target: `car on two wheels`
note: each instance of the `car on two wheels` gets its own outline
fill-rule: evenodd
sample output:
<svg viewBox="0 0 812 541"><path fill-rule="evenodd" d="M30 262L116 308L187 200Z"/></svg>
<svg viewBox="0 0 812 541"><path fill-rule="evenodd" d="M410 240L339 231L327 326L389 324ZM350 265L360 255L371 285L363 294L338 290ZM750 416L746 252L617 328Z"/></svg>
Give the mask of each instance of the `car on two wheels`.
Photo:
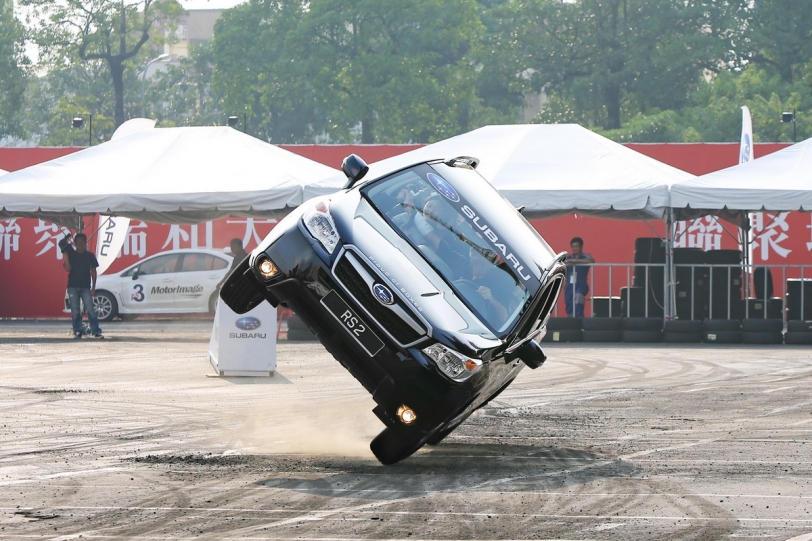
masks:
<svg viewBox="0 0 812 541"><path fill-rule="evenodd" d="M213 250L199 249L183 249L159 253L144 259L119 272L98 276L94 301L95 312L101 321L109 321L118 316L123 317L151 314L213 313L217 302L218 287L227 275L233 258L227 254ZM71 311L66 298L66 311Z"/></svg>
<svg viewBox="0 0 812 541"><path fill-rule="evenodd" d="M373 411L386 427L370 444L373 454L386 465L406 458L425 444L437 444L471 414L503 391L526 365L537 369L546 359L539 345L564 280L563 253L557 255L518 211L475 170L479 160L467 157L422 162L361 181L369 168L354 154L343 162L347 183L341 191L305 202L280 222L264 240L228 277L219 295L234 312L245 313L263 301L291 308L330 352L370 393L377 404Z"/></svg>

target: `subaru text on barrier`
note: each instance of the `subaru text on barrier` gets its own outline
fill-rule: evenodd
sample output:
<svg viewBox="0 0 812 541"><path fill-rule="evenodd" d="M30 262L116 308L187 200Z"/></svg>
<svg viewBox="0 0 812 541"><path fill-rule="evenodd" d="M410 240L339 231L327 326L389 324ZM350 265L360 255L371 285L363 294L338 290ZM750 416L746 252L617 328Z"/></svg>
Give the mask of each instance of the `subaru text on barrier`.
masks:
<svg viewBox="0 0 812 541"><path fill-rule="evenodd" d="M516 377L525 364L536 369L546 359L539 345L563 282L563 254L556 254L516 209L475 171L478 160L467 157L423 162L360 182L369 169L359 157L351 154L341 166L348 179L342 191L308 201L284 218L227 279L219 295L235 311L243 314L263 301L291 308L338 361L371 393L377 405L373 411L387 427L369 445L380 462L390 465L409 456L425 444L437 444L472 413L503 391Z"/></svg>

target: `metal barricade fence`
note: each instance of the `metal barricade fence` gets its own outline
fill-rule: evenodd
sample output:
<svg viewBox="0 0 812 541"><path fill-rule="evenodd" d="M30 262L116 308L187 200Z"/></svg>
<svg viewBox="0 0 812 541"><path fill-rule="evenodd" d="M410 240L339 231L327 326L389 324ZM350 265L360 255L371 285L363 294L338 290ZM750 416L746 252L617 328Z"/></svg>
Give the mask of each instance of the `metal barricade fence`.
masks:
<svg viewBox="0 0 812 541"><path fill-rule="evenodd" d="M746 268L740 264L675 264L674 271L673 315L679 319L745 319L749 318L795 320L812 320L812 265L762 265ZM576 267L589 267L588 283L589 291L586 297L584 317L664 317L669 288L666 279L666 265L661 263L593 263ZM563 291L553 315L557 317L567 317ZM574 300L577 292L575 283L570 281L563 287L572 289Z"/></svg>

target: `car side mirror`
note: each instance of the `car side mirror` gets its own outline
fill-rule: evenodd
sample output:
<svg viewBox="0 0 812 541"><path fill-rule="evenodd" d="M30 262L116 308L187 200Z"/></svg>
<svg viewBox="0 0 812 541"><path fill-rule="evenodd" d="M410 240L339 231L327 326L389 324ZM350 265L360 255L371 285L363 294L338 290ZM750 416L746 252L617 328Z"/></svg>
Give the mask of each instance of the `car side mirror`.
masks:
<svg viewBox="0 0 812 541"><path fill-rule="evenodd" d="M528 340L520 346L512 353L511 357L521 359L526 365L532 369L535 369L539 367L545 362L547 358L539 344L534 340Z"/></svg>
<svg viewBox="0 0 812 541"><path fill-rule="evenodd" d="M133 272L132 276L132 280L137 280L139 276L139 268L136 268Z"/></svg>
<svg viewBox="0 0 812 541"><path fill-rule="evenodd" d="M342 170L348 179L343 188L344 189L349 189L357 182L363 178L369 170L369 166L360 157L355 154L351 154L344 159L342 163Z"/></svg>

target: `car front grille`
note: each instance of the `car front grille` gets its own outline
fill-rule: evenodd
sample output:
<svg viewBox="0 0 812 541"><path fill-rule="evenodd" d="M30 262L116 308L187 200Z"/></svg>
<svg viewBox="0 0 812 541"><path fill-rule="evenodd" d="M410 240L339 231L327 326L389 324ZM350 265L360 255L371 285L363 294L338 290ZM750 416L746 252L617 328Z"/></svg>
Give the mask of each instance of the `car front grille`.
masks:
<svg viewBox="0 0 812 541"><path fill-rule="evenodd" d="M337 280L356 301L362 309L377 322L379 326L401 345L410 345L426 335L427 331L426 326L416 317L410 306L393 291L395 297L393 307L398 307L394 309L381 303L373 294L368 283L356 267L357 264L377 283L384 283L377 273L359 257L345 252L338 260L333 271ZM397 312L410 319L411 324L402 317Z"/></svg>

